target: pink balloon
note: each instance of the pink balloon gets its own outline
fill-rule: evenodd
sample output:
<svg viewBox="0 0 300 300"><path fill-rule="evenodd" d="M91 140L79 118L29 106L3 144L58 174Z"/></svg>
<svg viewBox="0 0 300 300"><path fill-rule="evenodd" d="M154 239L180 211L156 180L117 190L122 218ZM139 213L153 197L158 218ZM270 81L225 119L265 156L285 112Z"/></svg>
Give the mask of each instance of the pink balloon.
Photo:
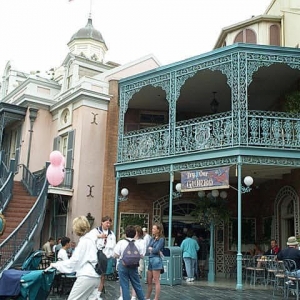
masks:
<svg viewBox="0 0 300 300"><path fill-rule="evenodd" d="M46 177L48 181L52 186L56 186L60 185L63 181L65 176L64 167L63 165L57 166L50 164L47 169L46 173Z"/></svg>
<svg viewBox="0 0 300 300"><path fill-rule="evenodd" d="M50 153L50 161L53 166L58 166L62 165L64 158L60 151L55 150Z"/></svg>

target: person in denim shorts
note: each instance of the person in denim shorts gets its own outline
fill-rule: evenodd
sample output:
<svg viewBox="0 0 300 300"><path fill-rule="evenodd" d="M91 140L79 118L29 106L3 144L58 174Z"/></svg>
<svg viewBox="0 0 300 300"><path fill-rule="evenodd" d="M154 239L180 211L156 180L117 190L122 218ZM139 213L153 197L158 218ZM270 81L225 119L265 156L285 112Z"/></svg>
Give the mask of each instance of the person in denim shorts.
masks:
<svg viewBox="0 0 300 300"><path fill-rule="evenodd" d="M152 237L149 243L148 249L147 250L149 254L149 261L147 275L147 283L148 285L147 290L146 299L149 300L152 292L152 284L155 283L155 296L154 300L158 300L160 293L160 272L163 268L162 253L165 243L165 239L163 233L163 225L155 223L152 228Z"/></svg>

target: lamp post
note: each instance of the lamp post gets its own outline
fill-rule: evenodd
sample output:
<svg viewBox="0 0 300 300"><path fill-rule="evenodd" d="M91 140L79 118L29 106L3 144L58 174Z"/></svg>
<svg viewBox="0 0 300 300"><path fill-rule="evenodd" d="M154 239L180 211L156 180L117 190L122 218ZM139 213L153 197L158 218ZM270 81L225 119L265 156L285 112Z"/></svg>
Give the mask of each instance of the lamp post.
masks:
<svg viewBox="0 0 300 300"><path fill-rule="evenodd" d="M246 186L245 188L242 184L241 177L241 158L239 155L238 160L237 168L238 174L238 190L237 188L238 194L238 233L237 254L237 280L236 289L238 290L242 290L243 285L242 284L242 255L241 250L242 246L241 245L242 223L242 193L250 192L251 191L251 187L250 187L253 183L253 178L250 176L246 176L244 180Z"/></svg>
<svg viewBox="0 0 300 300"><path fill-rule="evenodd" d="M113 229L115 233L117 232L118 224L118 208L119 202L125 201L129 199L128 198L129 191L127 188L123 188L120 193L120 196L119 193L119 183L120 179L118 175L118 173L116 179L115 193L115 197L114 214L114 225L113 223L114 228Z"/></svg>

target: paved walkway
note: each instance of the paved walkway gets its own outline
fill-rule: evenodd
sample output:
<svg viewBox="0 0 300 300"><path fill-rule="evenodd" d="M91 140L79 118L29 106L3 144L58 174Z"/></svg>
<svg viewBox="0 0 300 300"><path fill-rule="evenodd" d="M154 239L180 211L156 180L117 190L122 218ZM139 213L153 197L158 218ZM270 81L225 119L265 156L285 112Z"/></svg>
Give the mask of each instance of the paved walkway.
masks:
<svg viewBox="0 0 300 300"><path fill-rule="evenodd" d="M278 291L272 299L273 292L271 287L258 286L254 288L248 285L241 291L237 291L234 287L234 282L223 281L222 284L215 283L210 285L205 281L196 281L193 283L188 283L184 282L180 285L171 286L167 285L161 285L161 291L160 300L206 300L210 299L215 300L219 299L226 300L258 300L256 299L262 300L266 299L271 300L282 300L283 298L281 294ZM116 300L119 296L119 283L114 281L106 281L105 285L106 289L106 293L102 295L104 300ZM67 299L67 296L63 297L59 297L51 294L47 299L61 299L59 300ZM148 285L143 284L144 291L146 291ZM153 292L151 299L154 299L154 289ZM292 295L289 299L293 299Z"/></svg>

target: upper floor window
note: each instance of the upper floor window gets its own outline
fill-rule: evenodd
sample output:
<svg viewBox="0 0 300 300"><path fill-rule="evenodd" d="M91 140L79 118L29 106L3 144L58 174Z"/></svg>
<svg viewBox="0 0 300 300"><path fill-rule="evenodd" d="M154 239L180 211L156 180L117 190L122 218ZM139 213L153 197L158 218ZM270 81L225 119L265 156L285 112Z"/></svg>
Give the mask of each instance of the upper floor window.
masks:
<svg viewBox="0 0 300 300"><path fill-rule="evenodd" d="M270 33L270 45L280 46L280 29L278 25L272 24L274 25L271 25L269 29Z"/></svg>
<svg viewBox="0 0 300 300"><path fill-rule="evenodd" d="M55 137L53 143L53 150L58 150L62 153L66 160L65 163L65 167L68 168L73 168L73 153L75 137L75 130L70 130L72 131L68 131L68 133L60 136Z"/></svg>
<svg viewBox="0 0 300 300"><path fill-rule="evenodd" d="M250 43L255 44L257 43L256 34L252 29L245 29L241 31L235 36L234 43L242 42L243 43Z"/></svg>

